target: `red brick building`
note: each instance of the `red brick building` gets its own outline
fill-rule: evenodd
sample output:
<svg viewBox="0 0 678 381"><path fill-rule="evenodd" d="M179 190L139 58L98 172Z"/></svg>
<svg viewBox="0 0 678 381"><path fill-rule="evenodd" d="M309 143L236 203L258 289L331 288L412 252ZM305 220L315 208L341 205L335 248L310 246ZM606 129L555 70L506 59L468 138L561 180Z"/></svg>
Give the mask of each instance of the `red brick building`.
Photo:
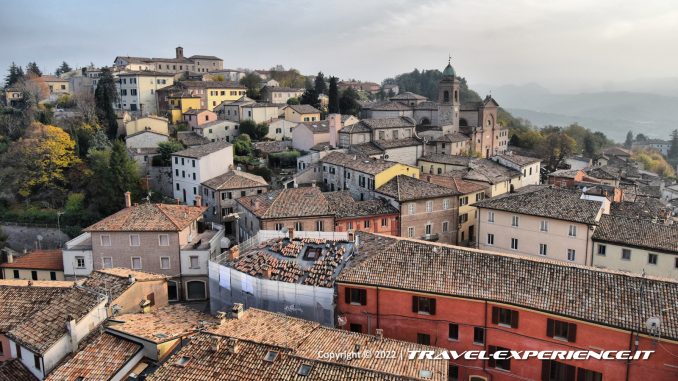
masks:
<svg viewBox="0 0 678 381"><path fill-rule="evenodd" d="M396 236L400 235L399 214L399 210L381 199L362 201L358 201L354 200L348 191L323 193L335 215L335 231L352 233L360 231Z"/></svg>
<svg viewBox="0 0 678 381"><path fill-rule="evenodd" d="M678 282L658 278L644 277L545 260L490 253L451 246L359 233L359 251L368 258L345 269L338 279L337 313L347 320L344 329L373 334L379 327L387 337L456 350L485 350L491 352L504 349L517 351L534 350L604 350L655 351L648 360L518 360L451 360L449 373L452 380L597 380L678 380L678 320L675 309L663 314L659 311L675 306ZM647 318L660 315L662 321L659 331L650 332L646 326Z"/></svg>

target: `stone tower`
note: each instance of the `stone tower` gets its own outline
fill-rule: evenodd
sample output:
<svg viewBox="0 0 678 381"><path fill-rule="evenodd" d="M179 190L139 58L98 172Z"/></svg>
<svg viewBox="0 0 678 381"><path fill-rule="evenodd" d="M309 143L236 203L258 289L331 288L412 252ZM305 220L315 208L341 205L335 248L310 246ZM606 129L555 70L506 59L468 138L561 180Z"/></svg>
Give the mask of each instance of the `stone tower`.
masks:
<svg viewBox="0 0 678 381"><path fill-rule="evenodd" d="M438 115L439 123L443 128L444 133L455 132L459 132L459 123L460 101L459 91L460 83L451 64L451 56L448 64L443 71L443 75L438 84Z"/></svg>

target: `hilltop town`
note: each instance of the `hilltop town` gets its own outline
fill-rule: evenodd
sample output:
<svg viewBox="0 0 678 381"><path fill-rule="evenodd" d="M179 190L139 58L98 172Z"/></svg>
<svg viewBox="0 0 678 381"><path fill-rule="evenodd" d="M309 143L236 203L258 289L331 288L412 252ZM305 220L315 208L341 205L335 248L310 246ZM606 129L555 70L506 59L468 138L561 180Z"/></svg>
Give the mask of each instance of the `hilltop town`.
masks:
<svg viewBox="0 0 678 381"><path fill-rule="evenodd" d="M678 376L678 131L667 142L647 138L642 132L619 143L579 125L537 128L501 109L501 99L475 93L450 57L437 69L403 74L379 83L303 73L279 66L267 70L226 68L222 57L186 53L178 46L171 58L116 56L107 65L72 68L65 62L52 74L43 73L35 62L10 68L3 87L0 126L2 253L0 257L0 381L177 380L621 380L675 380ZM578 361L571 359L411 361L402 358L411 350L442 351L606 350L655 351L648 361ZM318 356L322 353L354 353L354 359ZM366 352L398 355L381 359L356 356Z"/></svg>

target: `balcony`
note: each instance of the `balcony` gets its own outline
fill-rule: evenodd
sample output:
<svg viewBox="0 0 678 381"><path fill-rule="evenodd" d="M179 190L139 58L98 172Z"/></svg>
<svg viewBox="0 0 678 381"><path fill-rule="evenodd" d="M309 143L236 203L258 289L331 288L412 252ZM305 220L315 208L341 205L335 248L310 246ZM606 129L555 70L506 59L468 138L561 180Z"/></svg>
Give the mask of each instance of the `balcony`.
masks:
<svg viewBox="0 0 678 381"><path fill-rule="evenodd" d="M437 241L439 240L439 236L436 232L436 234L426 234L420 238L420 239L428 241Z"/></svg>

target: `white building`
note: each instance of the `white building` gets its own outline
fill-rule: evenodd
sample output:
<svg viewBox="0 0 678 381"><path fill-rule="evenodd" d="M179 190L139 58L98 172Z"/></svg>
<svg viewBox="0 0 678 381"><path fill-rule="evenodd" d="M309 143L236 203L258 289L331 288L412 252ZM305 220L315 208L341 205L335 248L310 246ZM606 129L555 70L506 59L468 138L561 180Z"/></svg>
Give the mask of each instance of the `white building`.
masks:
<svg viewBox="0 0 678 381"><path fill-rule="evenodd" d="M174 77L172 74L149 71L126 71L117 73L117 86L120 99L115 107L119 110L123 110L143 116L157 114L159 109L156 93L158 89L172 85L174 82Z"/></svg>
<svg viewBox="0 0 678 381"><path fill-rule="evenodd" d="M228 120L214 120L216 121L209 122L199 125L193 127L193 131L202 136L208 139L212 142L232 142L239 134L239 123Z"/></svg>
<svg viewBox="0 0 678 381"><path fill-rule="evenodd" d="M187 205L195 205L195 196L199 194L200 184L205 181L227 172L233 167L233 148L231 144L227 142L216 142L195 146L172 154L172 168L174 197Z"/></svg>
<svg viewBox="0 0 678 381"><path fill-rule="evenodd" d="M509 152L491 157L491 159L506 167L519 171L521 174L519 188L530 185L536 185L540 184L540 171L541 159L519 155L513 153L509 151Z"/></svg>
<svg viewBox="0 0 678 381"><path fill-rule="evenodd" d="M298 123L290 121L283 119L274 119L269 122L269 131L265 138L273 140L284 140L291 139L293 135L293 130L297 125Z"/></svg>

